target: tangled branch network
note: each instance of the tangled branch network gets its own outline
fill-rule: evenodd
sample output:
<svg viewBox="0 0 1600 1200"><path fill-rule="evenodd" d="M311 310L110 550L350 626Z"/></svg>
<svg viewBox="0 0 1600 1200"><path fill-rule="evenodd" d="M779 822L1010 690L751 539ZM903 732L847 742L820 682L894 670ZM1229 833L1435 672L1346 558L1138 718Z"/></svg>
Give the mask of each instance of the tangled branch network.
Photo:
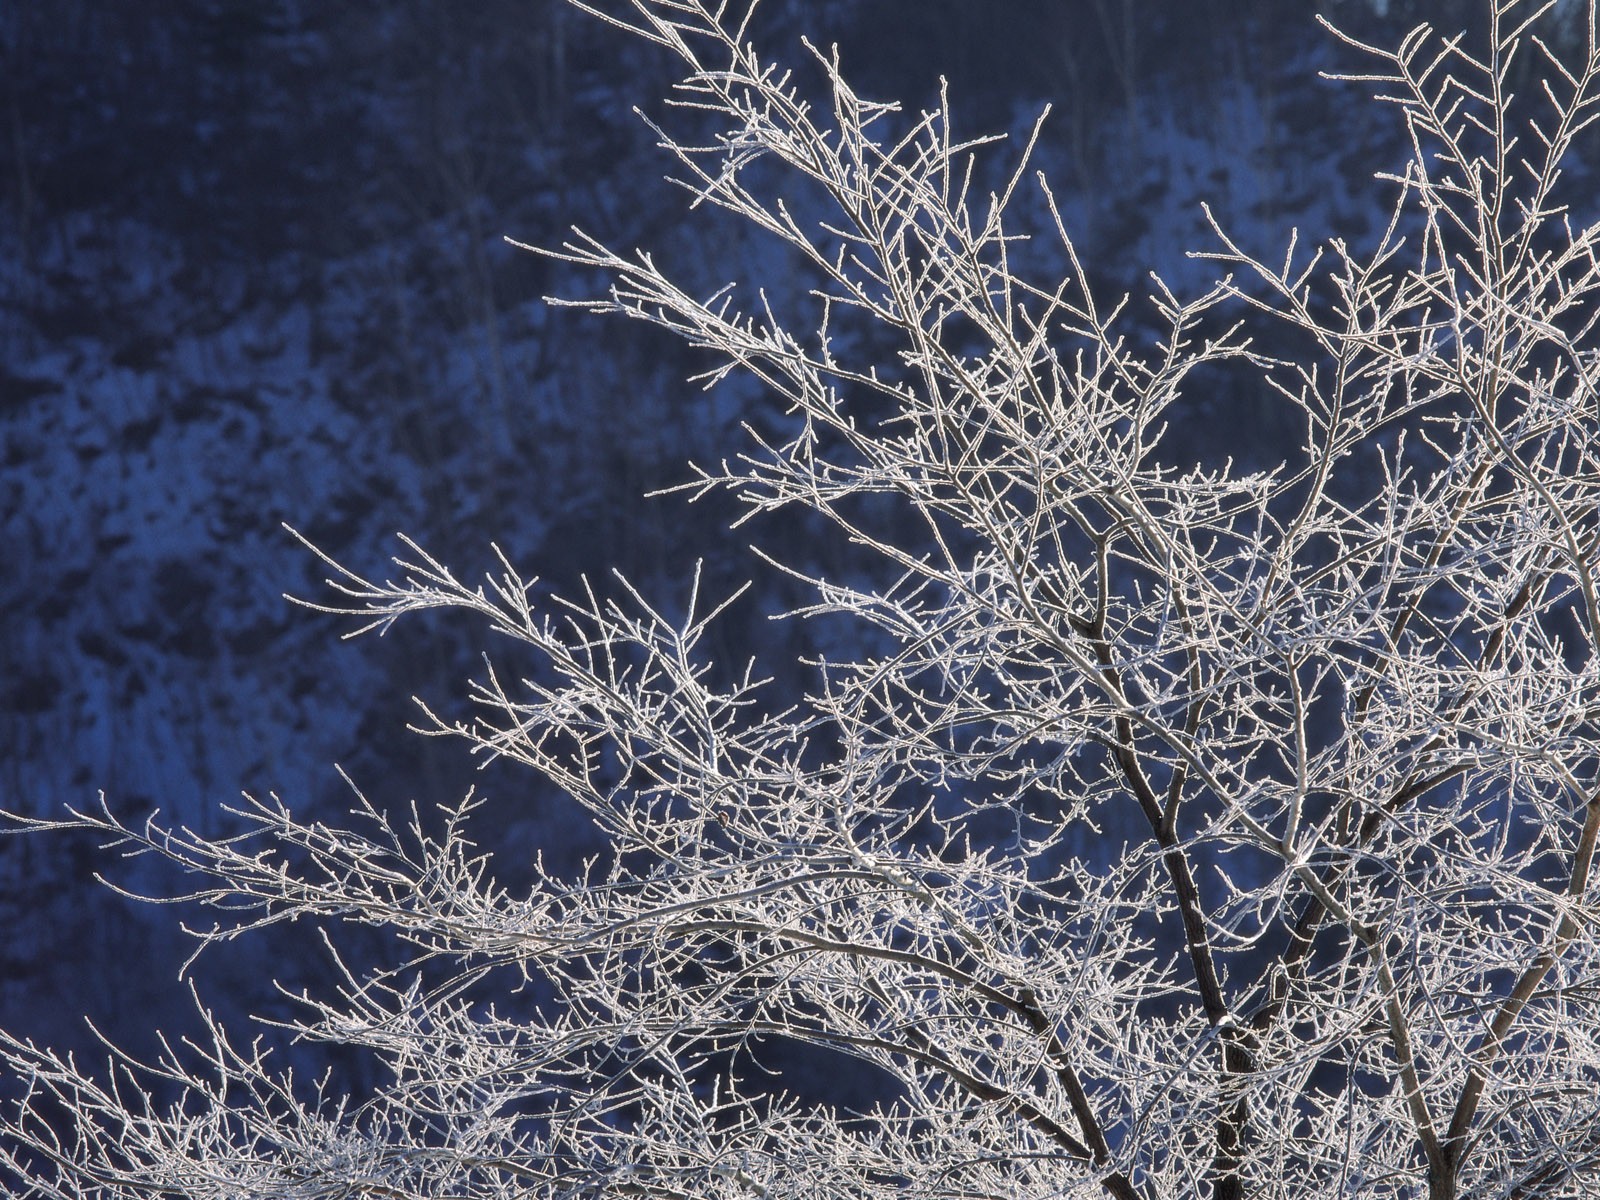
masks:
<svg viewBox="0 0 1600 1200"><path fill-rule="evenodd" d="M1093 295L1049 185L1021 161L992 191L975 183L996 149L955 140L943 105L914 118L853 92L834 53L808 52L812 92L751 45L749 17L709 0L638 0L582 9L682 61L681 118L719 131L694 143L657 130L688 193L779 243L811 290L742 305L739 292L696 298L654 263L580 234L553 255L612 280L580 308L652 322L711 356L706 381L751 376L773 409L739 455L693 475L690 492L730 492L752 517L782 509L837 535L850 567L826 573L771 545L757 566L808 590L804 613L858 631L791 696L710 657L720 606L695 597L680 619L627 584L548 602L509 562L479 586L408 543L395 581L373 582L328 561L334 593L316 605L378 628L419 609L465 608L539 660L528 672L492 668L475 687L476 719L424 723L538 774L593 818L610 850L579 873L545 870L513 895L466 836L472 803L411 823L363 800L346 828L304 821L275 799L243 805L244 834L220 840L89 810L61 820L179 864L219 918L209 940L292 919L367 924L410 948L402 968L343 963L335 986L302 997L301 1039L361 1050L384 1068L370 1095L347 1098L215 1026L208 1044L98 1074L15 1037L0 1047L19 1094L0 1119L0 1166L14 1195L63 1197L716 1197L1516 1198L1600 1196L1600 918L1590 880L1600 816L1600 457L1595 334L1599 227L1567 214L1563 175L1593 139L1600 57L1593 6L1491 0L1486 40L1414 31L1393 52L1332 31L1410 138L1388 227L1361 251L1339 240L1258 261L1213 218L1211 290L1107 303ZM1245 380L1297 430L1297 444L1270 470L1194 460L1179 436L1208 380ZM808 1097L759 1069L774 1049L849 1056L870 1084L861 1103ZM1065 276L1038 283L1026 263L1054 258ZM1023 207L1045 240L1015 233Z"/></svg>

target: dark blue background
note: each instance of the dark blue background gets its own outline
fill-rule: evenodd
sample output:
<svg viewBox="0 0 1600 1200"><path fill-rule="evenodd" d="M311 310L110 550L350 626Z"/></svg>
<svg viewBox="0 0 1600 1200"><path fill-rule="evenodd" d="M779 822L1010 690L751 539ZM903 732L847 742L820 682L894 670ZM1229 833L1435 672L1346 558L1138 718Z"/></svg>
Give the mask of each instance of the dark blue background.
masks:
<svg viewBox="0 0 1600 1200"><path fill-rule="evenodd" d="M97 800L133 821L152 811L207 832L235 827L222 809L244 790L279 792L297 811L335 816L349 804L334 761L383 805L449 802L474 783L491 797L477 830L512 879L540 845L568 855L590 842L585 825L534 780L502 769L477 776L462 747L405 733L414 693L450 712L488 639L469 623L416 619L382 641L340 642L338 622L288 606L282 592L316 596L322 569L279 528L287 521L354 568L378 572L402 529L467 578L490 564L489 542L558 587L618 565L667 604L702 555L719 584L759 577L723 634L730 659L758 650L775 666L792 657L805 631L764 621L784 596L724 529L727 510L641 496L741 446L740 420L773 421L747 385L710 397L683 382L698 360L651 330L545 309L542 293L583 294L594 284L506 246L501 236L554 245L574 221L619 247L649 246L696 291L747 277L781 288L784 262L749 234L691 216L631 104L658 114L676 64L552 0L356 0L334 4L224 0L95 1L0 6L0 807L40 817ZM1269 0L768 0L757 28L769 55L800 63L799 36L841 44L845 69L863 93L924 104L947 75L959 134L1025 129L1044 101L1056 106L1040 151L1092 273L1108 292L1137 287L1152 267L1182 290L1210 281L1182 252L1209 244L1198 206L1207 200L1245 246L1270 255L1292 226L1358 240L1384 217L1385 194L1370 175L1400 158L1394 116L1316 71L1361 65L1314 25L1316 5ZM93 883L92 873L167 895L182 881L64 834L0 840L0 1024L62 1045L85 1044L83 1017L142 1051L155 1024L182 1027L188 1007L173 911L136 906ZM272 1008L264 979L314 983L328 967L294 930L252 940L201 962L208 998L224 1015ZM1257 397L1219 394L1191 412L1197 454L1236 450L1270 460L1282 436ZM1422 17L1449 29L1483 19L1478 3L1324 2L1331 18L1387 43Z"/></svg>

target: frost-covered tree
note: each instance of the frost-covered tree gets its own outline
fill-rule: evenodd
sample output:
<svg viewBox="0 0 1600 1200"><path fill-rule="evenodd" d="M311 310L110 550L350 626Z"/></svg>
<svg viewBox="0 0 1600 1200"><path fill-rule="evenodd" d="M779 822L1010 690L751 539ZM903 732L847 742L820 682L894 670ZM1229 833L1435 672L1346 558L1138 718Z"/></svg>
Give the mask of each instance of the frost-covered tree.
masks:
<svg viewBox="0 0 1600 1200"><path fill-rule="evenodd" d="M491 668L474 689L478 719L429 727L531 768L589 813L611 850L576 874L540 868L531 890L507 891L467 836L468 802L434 826L363 803L346 829L303 821L276 799L249 803L241 836L223 841L88 810L65 821L189 869L220 923L205 940L298 918L372 925L409 949L402 967L361 968L302 998L301 1039L359 1049L384 1068L367 1094L290 1076L258 1042L229 1035L101 1075L15 1038L0 1047L19 1088L0 1125L0 1159L13 1194L58 1197L1197 1197L1584 1197L1600 1189L1600 917L1589 884L1600 814L1600 453L1595 334L1600 227L1567 216L1559 185L1596 110L1595 5L1561 51L1540 33L1551 3L1494 0L1478 42L1415 30L1394 52L1344 39L1410 136L1388 227L1360 251L1340 239L1258 260L1214 220L1216 287L1185 298L1157 281L1147 304L1095 297L1048 187L1021 164L990 192L942 106L913 119L853 93L832 53L812 52L821 102L750 46L739 14L707 0L637 0L594 14L681 57L688 73L676 100L721 130L705 142L661 134L694 198L751 222L792 257L764 297L688 295L651 260L580 236L556 254L613 280L587 307L664 326L711 356L708 377L753 376L776 410L737 458L696 474L691 489L731 491L753 515L790 509L849 547L827 572L768 548L764 561L805 587L832 649L803 697L708 655L719 605L695 596L679 619L626 585L543 604L512 563L476 586L410 544L394 582L372 582L330 562L336 596L320 605L379 628L416 609L467 608L520 647L516 670ZM1271 470L1195 459L1181 435L1211 388L1253 388L1294 418L1299 444ZM864 1083L831 1100L764 1074L810 1049L857 1059ZM1025 194L1047 238L1019 239Z"/></svg>

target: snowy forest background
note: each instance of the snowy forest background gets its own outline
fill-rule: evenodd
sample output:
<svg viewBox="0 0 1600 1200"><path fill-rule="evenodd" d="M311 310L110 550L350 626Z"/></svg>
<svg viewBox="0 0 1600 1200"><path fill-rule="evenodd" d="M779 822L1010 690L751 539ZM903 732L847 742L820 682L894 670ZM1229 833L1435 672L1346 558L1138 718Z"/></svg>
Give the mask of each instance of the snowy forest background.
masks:
<svg viewBox="0 0 1600 1200"><path fill-rule="evenodd" d="M699 554L718 592L754 573L758 583L724 623L725 658L791 662L827 630L766 620L785 605L783 582L742 553L725 508L643 495L736 448L749 391L732 382L709 397L684 381L698 363L663 334L546 308L542 294L582 295L594 285L501 241L555 245L574 221L612 245L645 245L708 293L735 277L781 290L785 264L741 230L689 212L632 104L655 114L674 77L668 62L555 0L347 0L70 0L0 7L0 807L42 817L92 803L100 790L125 818L160 808L168 819L216 834L239 791L275 791L301 813L342 812L350 800L334 762L380 804L428 808L475 786L490 800L476 831L507 881L534 855L578 857L592 841L530 778L494 766L478 774L458 744L406 735L413 694L448 713L484 647L474 629L433 620L400 627L384 642L340 643L341 625L287 604L281 594L316 596L323 571L281 528L286 521L351 568L380 576L399 529L467 577L491 563L490 541L558 591L619 566L652 597L674 597ZM1316 74L1351 62L1314 23L1319 9L1352 32L1389 44L1421 19L1448 30L1483 23L1479 0L765 0L763 45L799 65L799 37L840 45L846 70L866 94L926 104L944 75L960 132L1024 131L1045 101L1056 106L1038 154L1102 292L1138 291L1149 268L1181 290L1209 281L1213 269L1182 254L1208 245L1199 205L1207 201L1247 249L1269 254L1290 228L1359 241L1387 209L1372 173L1400 158L1399 128L1357 88ZM63 1047L90 1045L84 1015L119 1045L148 1053L153 1025L183 1029L190 1003L176 976L189 948L168 911L131 903L93 880L170 894L181 884L61 835L0 840L0 1025ZM209 1001L260 1013L267 976L290 987L326 968L317 944L286 928L203 959ZM1215 396L1187 416L1202 453L1274 461L1287 431L1265 422L1266 404L1219 381Z"/></svg>

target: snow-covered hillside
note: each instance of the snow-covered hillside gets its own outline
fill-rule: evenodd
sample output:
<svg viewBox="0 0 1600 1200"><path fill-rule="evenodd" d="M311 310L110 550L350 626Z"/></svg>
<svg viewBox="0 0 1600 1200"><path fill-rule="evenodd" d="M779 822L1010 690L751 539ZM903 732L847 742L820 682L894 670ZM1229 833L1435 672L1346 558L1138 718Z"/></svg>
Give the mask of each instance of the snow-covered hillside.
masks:
<svg viewBox="0 0 1600 1200"><path fill-rule="evenodd" d="M430 805L483 785L493 800L483 826L509 858L582 845L583 833L510 771L477 778L457 747L404 733L413 693L449 710L484 645L477 629L438 625L348 645L335 622L286 604L283 592L315 598L324 569L281 528L289 523L342 561L377 572L402 529L465 576L490 562L489 542L559 587L619 565L667 603L701 554L719 580L763 579L727 634L731 654L772 653L805 632L764 624L781 588L720 531L729 513L643 494L739 447L755 390L735 384L710 397L684 381L696 363L660 337L544 307L541 293L582 295L587 281L505 245L503 235L552 246L571 222L676 263L710 291L735 278L781 290L793 270L748 233L689 210L630 105L661 115L667 65L559 3L317 5L203 0L129 6L100 3L1 6L0 331L0 807L43 818L97 800L216 832L241 789L277 792L298 809L345 803L335 761L378 801ZM802 62L799 35L838 42L866 88L926 90L947 74L957 118L1025 131L1042 101L1056 104L1037 162L1057 183L1091 269L1112 291L1138 287L1150 267L1184 289L1211 278L1184 250L1205 246L1202 200L1249 246L1265 251L1293 225L1360 238L1382 207L1370 174L1392 160L1395 131L1355 89L1317 78L1339 55L1305 12L1275 3L1134 6L1017 0L993 5L792 0L767 5L769 50ZM156 1008L184 1002L172 979L185 949L165 920L94 885L91 873L170 894L182 885L58 836L0 841L0 1024L59 1042L81 1038L80 1013L136 1047ZM1251 417L1275 435L1258 398L1220 396L1194 412L1197 455L1224 448L1217 433ZM1389 3L1388 24L1406 25L1423 6ZM1335 18L1374 21L1366 8L1330 3ZM288 978L315 965L276 962L271 973ZM252 973L247 956L214 970ZM1433 3L1442 23L1465 5ZM250 954L295 953L268 940Z"/></svg>

